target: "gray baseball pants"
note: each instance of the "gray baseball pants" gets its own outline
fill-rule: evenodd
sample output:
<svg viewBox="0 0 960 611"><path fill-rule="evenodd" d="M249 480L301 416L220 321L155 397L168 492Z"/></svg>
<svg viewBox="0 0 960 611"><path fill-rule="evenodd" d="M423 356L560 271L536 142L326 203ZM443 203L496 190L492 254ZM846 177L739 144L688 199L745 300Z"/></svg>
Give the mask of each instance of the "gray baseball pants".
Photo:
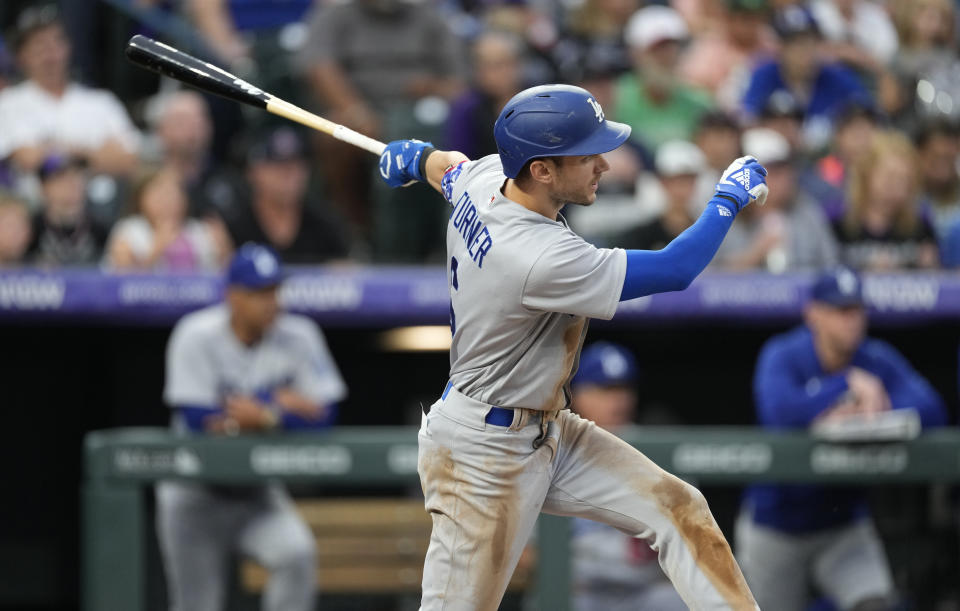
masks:
<svg viewBox="0 0 960 611"><path fill-rule="evenodd" d="M742 511L736 523L735 536L737 555L748 583L755 593L758 602L766 608L787 611L803 611L811 601L811 589L818 590L841 609L848 610L867 600L894 600L895 594L891 572L881 543L871 519L866 518L849 525L810 534L794 535L754 523L749 511Z"/></svg>
<svg viewBox="0 0 960 611"><path fill-rule="evenodd" d="M646 539L659 554L659 562L686 604L695 611L724 609L749 610L758 609L727 543L712 517L704 497L697 489L664 471L632 446L568 410L551 412L517 409L510 427L487 424L484 420L491 407L450 389L445 398L434 403L420 427L418 470L433 528L425 561L421 611L496 610L540 512L581 517L609 524L631 535Z"/></svg>
<svg viewBox="0 0 960 611"><path fill-rule="evenodd" d="M224 495L202 485L177 482L161 482L156 489L157 510L156 523L166 576L171 611L222 611L225 607L227 576L233 552L238 551L254 559L270 571L270 578L262 599L262 610L267 611L307 611L314 608L316 577L315 541L309 529L296 512L286 490L277 485L262 489L259 494Z"/></svg>

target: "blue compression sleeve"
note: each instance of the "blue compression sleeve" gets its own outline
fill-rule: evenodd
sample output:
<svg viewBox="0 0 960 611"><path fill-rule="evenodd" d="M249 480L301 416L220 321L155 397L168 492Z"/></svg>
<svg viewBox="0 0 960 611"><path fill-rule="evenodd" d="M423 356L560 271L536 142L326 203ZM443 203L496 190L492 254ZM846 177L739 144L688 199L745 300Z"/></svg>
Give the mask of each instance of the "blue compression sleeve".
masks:
<svg viewBox="0 0 960 611"><path fill-rule="evenodd" d="M664 248L658 251L627 250L627 269L620 297L620 302L656 293L683 290L700 274L716 253L733 221L735 205L724 198L715 196L707 205L697 222L678 236Z"/></svg>

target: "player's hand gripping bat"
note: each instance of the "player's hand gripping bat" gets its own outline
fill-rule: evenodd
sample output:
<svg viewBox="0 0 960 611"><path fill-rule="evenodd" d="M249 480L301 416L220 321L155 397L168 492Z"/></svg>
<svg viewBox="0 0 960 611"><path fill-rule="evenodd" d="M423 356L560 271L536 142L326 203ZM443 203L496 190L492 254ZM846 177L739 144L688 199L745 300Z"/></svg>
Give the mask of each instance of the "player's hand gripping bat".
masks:
<svg viewBox="0 0 960 611"><path fill-rule="evenodd" d="M262 90L220 68L160 42L141 35L134 35L128 43L125 52L129 60L138 65L187 84L204 91L259 108L330 135L338 139L380 156L385 148L385 144L307 111Z"/></svg>

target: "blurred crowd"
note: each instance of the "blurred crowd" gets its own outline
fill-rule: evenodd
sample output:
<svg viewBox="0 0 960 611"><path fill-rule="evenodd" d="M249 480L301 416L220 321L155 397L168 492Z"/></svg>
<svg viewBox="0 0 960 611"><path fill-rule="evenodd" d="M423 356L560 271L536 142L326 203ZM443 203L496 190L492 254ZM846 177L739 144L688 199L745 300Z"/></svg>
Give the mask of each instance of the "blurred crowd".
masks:
<svg viewBox="0 0 960 611"><path fill-rule="evenodd" d="M598 245L658 250L694 222L724 167L741 154L755 155L768 169L768 205L745 210L729 233L711 269L791 271L845 264L862 271L960 267L960 59L956 34L957 6L952 0L562 0L147 0L134 4L166 21L130 22L128 35L144 32L215 62L268 91L380 140L416 137L475 158L497 152L491 128L500 108L521 88L554 81L582 85L594 94L610 118L633 126L629 144L608 155L611 166L594 207L567 210L572 227ZM419 185L391 192L376 179L375 156L254 109L209 97L159 78L149 95L119 98L122 83L84 83L75 58L91 58L89 42L55 5L27 3L3 32L0 50L0 265L99 266L112 270L218 270L240 243L254 241L271 245L286 263L366 262L427 263L443 260L447 207L434 192ZM121 49L101 61L123 61Z"/></svg>

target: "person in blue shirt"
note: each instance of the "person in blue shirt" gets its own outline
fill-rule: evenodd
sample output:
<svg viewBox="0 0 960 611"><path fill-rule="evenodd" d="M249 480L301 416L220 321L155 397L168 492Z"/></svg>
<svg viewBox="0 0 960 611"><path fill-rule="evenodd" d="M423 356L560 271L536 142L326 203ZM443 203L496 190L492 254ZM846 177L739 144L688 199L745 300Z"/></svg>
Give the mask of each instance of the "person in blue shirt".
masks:
<svg viewBox="0 0 960 611"><path fill-rule="evenodd" d="M815 20L807 8L792 4L774 15L773 26L783 42L779 58L759 65L753 71L742 101L742 109L748 120L759 118L771 97L788 95L797 101L804 114L803 138L808 148L815 149L828 143L834 118L843 109L853 104L873 108L873 98L864 87L856 73L840 64L824 62L820 57L819 50L821 35Z"/></svg>
<svg viewBox="0 0 960 611"><path fill-rule="evenodd" d="M824 273L815 282L804 312L805 325L770 339L761 350L755 372L754 389L757 416L762 427L776 430L805 428L823 419L837 419L853 413L876 414L888 410L915 409L924 427L944 425L946 418L944 403L929 383L888 343L866 336L867 320L860 279L851 269L840 267ZM810 585L840 609L860 611L890 609L895 597L890 569L880 540L870 518L864 489L829 486L759 484L748 487L735 531L737 558L761 608L782 611L802 611L810 601Z"/></svg>
<svg viewBox="0 0 960 611"><path fill-rule="evenodd" d="M950 227L941 246L941 263L946 267L960 267L960 216Z"/></svg>

